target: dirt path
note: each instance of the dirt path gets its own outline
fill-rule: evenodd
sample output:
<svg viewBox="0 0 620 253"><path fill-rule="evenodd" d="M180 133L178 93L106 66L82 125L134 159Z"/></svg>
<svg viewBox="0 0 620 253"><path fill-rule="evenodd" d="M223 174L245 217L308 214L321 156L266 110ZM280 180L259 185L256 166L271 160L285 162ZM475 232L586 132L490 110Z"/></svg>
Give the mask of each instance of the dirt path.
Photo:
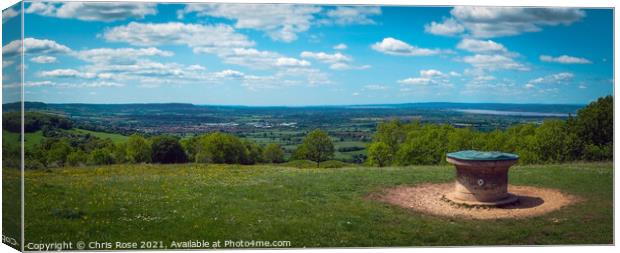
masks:
<svg viewBox="0 0 620 253"><path fill-rule="evenodd" d="M519 200L515 203L499 207L472 207L455 204L443 198L443 195L452 191L454 187L454 183L448 183L444 184L424 184L413 187L399 187L387 189L382 193L369 196L373 199L430 214L443 216L464 218L471 219L488 219L521 218L537 216L558 210L563 207L577 202L578 198L553 189L525 186L509 186L509 192L519 197Z"/></svg>

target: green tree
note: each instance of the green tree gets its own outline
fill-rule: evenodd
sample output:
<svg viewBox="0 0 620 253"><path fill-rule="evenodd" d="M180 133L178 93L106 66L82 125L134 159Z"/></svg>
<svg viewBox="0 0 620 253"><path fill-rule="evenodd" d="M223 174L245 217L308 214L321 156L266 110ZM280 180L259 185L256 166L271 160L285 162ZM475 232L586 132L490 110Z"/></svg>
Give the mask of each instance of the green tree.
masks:
<svg viewBox="0 0 620 253"><path fill-rule="evenodd" d="M563 162L568 160L569 150L569 146L567 140L566 121L556 120L545 120L543 124L536 129L535 134L536 146L535 151L543 161L550 162Z"/></svg>
<svg viewBox="0 0 620 253"><path fill-rule="evenodd" d="M577 116L575 124L576 130L579 137L586 143L600 146L604 146L613 142L613 98L612 95L600 98L596 101L579 110Z"/></svg>
<svg viewBox="0 0 620 253"><path fill-rule="evenodd" d="M581 147L582 159L589 160L612 159L613 155L613 98L612 95L600 98L596 101L591 103L579 111L575 119L568 119L569 127L576 136L578 141L575 146Z"/></svg>
<svg viewBox="0 0 620 253"><path fill-rule="evenodd" d="M89 156L88 160L88 164L95 165L108 165L113 164L115 163L114 156L114 151L111 147L107 147L105 148L99 148L92 151Z"/></svg>
<svg viewBox="0 0 620 253"><path fill-rule="evenodd" d="M67 164L71 166L81 166L87 163L88 159L88 155L83 151L78 149L78 150L71 152L67 157Z"/></svg>
<svg viewBox="0 0 620 253"><path fill-rule="evenodd" d="M181 163L186 162L187 158L185 152L179 142L177 138L171 136L162 135L153 138L151 144L152 155L151 158L152 162L157 163L165 163L163 164L172 163Z"/></svg>
<svg viewBox="0 0 620 253"><path fill-rule="evenodd" d="M242 141L238 137L228 134L217 132L202 136L198 142L197 148L196 159L197 162L212 163L222 163L233 164L246 163L247 161L248 150Z"/></svg>
<svg viewBox="0 0 620 253"><path fill-rule="evenodd" d="M51 144L50 148L47 153L47 164L54 165L56 165L60 167L64 166L65 163L68 155L72 152L72 149L69 143L66 139L62 139L58 141L57 141L52 144Z"/></svg>
<svg viewBox="0 0 620 253"><path fill-rule="evenodd" d="M333 157L335 150L334 146L331 140L326 132L319 129L316 129L309 133L304 139L302 145L305 150L305 154L306 158L317 163L317 167L319 167L321 162L325 161Z"/></svg>
<svg viewBox="0 0 620 253"><path fill-rule="evenodd" d="M193 137L181 140L180 142L182 146L186 153L188 161L194 162L198 162L196 158L196 153L197 155L199 142L201 136L193 136Z"/></svg>
<svg viewBox="0 0 620 253"><path fill-rule="evenodd" d="M116 163L124 163L128 162L127 151L127 143L125 142L116 144L112 147L115 164Z"/></svg>
<svg viewBox="0 0 620 253"><path fill-rule="evenodd" d="M389 165L392 159L392 153L389 146L386 144L382 142L374 142L369 146L368 151L368 160L371 165L375 165L379 167L382 167L386 165Z"/></svg>
<svg viewBox="0 0 620 253"><path fill-rule="evenodd" d="M245 159L241 162L244 164L252 164L261 163L263 160L263 148L255 143L248 141L244 141L243 143L245 147L246 152Z"/></svg>
<svg viewBox="0 0 620 253"><path fill-rule="evenodd" d="M306 147L302 144L299 144L301 145L298 145L294 151L293 151L290 159L293 160L302 160L307 159L307 151Z"/></svg>
<svg viewBox="0 0 620 253"><path fill-rule="evenodd" d="M374 141L378 142L382 142L388 145L390 152L393 156L398 151L399 147L405 140L407 136L407 131L401 122L397 120L392 120L392 121L380 123L377 127L377 131L374 137Z"/></svg>
<svg viewBox="0 0 620 253"><path fill-rule="evenodd" d="M146 139L140 135L134 134L128 138L126 146L126 152L127 160L131 163L146 163L151 161L151 147Z"/></svg>
<svg viewBox="0 0 620 253"><path fill-rule="evenodd" d="M284 152L282 148L279 144L273 143L271 143L266 146L263 151L263 157L266 162L273 163L280 163L284 161Z"/></svg>
<svg viewBox="0 0 620 253"><path fill-rule="evenodd" d="M445 162L445 156L448 150L448 133L454 130L454 128L448 125L438 125L426 124L420 128L408 132L407 139L400 147L396 156L396 163L403 165L426 164L439 164Z"/></svg>

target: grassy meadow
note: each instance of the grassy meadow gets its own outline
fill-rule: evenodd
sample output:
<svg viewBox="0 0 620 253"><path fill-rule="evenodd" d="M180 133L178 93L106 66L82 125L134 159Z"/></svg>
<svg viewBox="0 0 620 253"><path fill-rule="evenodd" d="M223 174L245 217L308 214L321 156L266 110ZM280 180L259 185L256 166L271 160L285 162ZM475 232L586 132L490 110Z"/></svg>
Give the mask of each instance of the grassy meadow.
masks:
<svg viewBox="0 0 620 253"><path fill-rule="evenodd" d="M582 197L582 202L536 218L496 220L466 220L426 215L367 199L368 194L378 192L387 187L453 180L454 169L450 166L419 166L382 168L368 167L351 167L332 169L295 168L286 166L258 165L253 166L188 164L174 165L119 165L27 171L25 175L26 198L25 231L26 241L38 243L68 240L99 241L163 241L165 245L172 241L203 240L289 240L292 247L359 247L382 246L477 245L562 244L613 244L613 163L572 163L570 164L516 166L510 171L511 184L554 188ZM18 189L7 189L9 193Z"/></svg>

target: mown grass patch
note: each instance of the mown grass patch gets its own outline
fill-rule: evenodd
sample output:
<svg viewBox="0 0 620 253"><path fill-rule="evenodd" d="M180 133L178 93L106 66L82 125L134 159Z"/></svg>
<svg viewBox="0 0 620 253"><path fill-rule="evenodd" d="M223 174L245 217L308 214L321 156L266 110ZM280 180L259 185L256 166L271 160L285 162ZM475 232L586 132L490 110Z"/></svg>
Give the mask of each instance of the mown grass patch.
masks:
<svg viewBox="0 0 620 253"><path fill-rule="evenodd" d="M555 188L581 197L583 201L553 213L533 218L513 220L464 220L432 216L369 200L368 195L389 187L434 182L447 182L453 180L454 172L452 166L422 166L378 168L349 166L337 169L313 168L300 169L293 167L266 165L243 166L237 165L119 165L99 167L53 169L49 171L27 171L26 176L26 241L31 242L49 242L66 240L103 241L130 241L161 240L166 244L173 240L290 240L293 247L352 247L381 246L462 245L567 244L613 244L613 163L578 163L573 164L517 166L511 170L510 179L513 184Z"/></svg>

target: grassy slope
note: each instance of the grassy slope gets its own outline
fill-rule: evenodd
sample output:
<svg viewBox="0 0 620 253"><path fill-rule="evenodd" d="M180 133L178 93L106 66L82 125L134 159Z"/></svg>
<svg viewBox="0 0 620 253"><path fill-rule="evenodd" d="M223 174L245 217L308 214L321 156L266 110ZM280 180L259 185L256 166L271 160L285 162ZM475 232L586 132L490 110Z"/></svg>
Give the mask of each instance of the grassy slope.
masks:
<svg viewBox="0 0 620 253"><path fill-rule="evenodd" d="M32 147L42 141L44 137L43 136L42 131L35 131L37 132L30 133L26 133L25 136L25 145L28 149L28 147ZM19 133L10 132L5 130L3 130L2 134L4 139L5 138L11 139L11 141L15 140L19 141Z"/></svg>
<svg viewBox="0 0 620 253"><path fill-rule="evenodd" d="M72 129L68 131L70 131L82 134L90 133L92 135L104 139L109 138L115 143L120 143L126 141L128 137L123 135L117 134L108 133L91 131L82 129ZM25 144L26 148L31 147L41 142L45 138L42 133L42 131L38 131L31 133L25 133ZM2 135L3 133L3 138L9 138L18 140L19 136L19 133L10 132L3 129Z"/></svg>
<svg viewBox="0 0 620 253"><path fill-rule="evenodd" d="M15 168L9 168L3 167L2 170L2 235L15 239L19 241L21 237L21 190L20 192L21 180L19 170ZM6 245L13 246L8 244Z"/></svg>
<svg viewBox="0 0 620 253"><path fill-rule="evenodd" d="M612 244L613 220L613 164L607 163L533 166L521 166L511 171L511 182L518 185L529 185L555 188L580 196L585 200L581 203L541 217L519 220L480 221L455 219L425 215L365 199L367 194L398 185L413 185L425 182L447 182L453 179L453 169L448 166L424 166L393 168L294 169L264 165L250 166L218 165L125 165L44 171L31 171L26 173L26 241L47 242L67 240L104 241L140 241L145 240L182 241L190 239L225 240L290 240L294 247L388 246L434 245L569 244Z"/></svg>
<svg viewBox="0 0 620 253"><path fill-rule="evenodd" d="M78 133L87 134L87 133L100 138L104 139L108 138L112 140L114 143L118 143L125 142L128 138L128 136L117 134L101 132L92 131L83 129L72 129L72 131L74 131Z"/></svg>

